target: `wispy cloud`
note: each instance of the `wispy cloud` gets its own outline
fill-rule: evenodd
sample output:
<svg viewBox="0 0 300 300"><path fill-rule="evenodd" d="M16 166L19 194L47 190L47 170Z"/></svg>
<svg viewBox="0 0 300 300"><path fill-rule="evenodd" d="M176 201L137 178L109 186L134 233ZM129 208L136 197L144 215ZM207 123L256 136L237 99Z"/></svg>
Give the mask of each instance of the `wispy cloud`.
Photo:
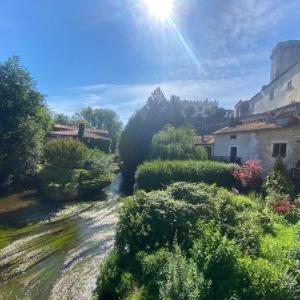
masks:
<svg viewBox="0 0 300 300"><path fill-rule="evenodd" d="M162 82L147 84L117 85L109 84L103 84L79 87L63 91L61 95L49 97L48 102L49 106L55 111L62 112L70 114L83 107L90 106L96 108L109 108L116 111L124 122L128 120L132 113L144 105L153 90L157 87L161 87L166 96L176 95L183 99L194 100L201 100L207 98L218 100L223 107L231 108L241 98L246 99L252 96L256 91L253 87L259 88L265 80L265 75L262 71L259 77L256 72L253 74L249 73L243 76L227 78L195 80L197 79ZM248 85L250 80L253 85Z"/></svg>
<svg viewBox="0 0 300 300"><path fill-rule="evenodd" d="M253 46L253 41L263 34L268 33L268 34L272 33L274 29L287 15L292 13L292 9L300 8L300 2L293 0L289 1L273 0L229 0L227 1L213 0L211 6L214 11L210 11L207 18L205 17L208 23L208 35L212 44L220 50L222 49L226 51L235 47L239 48Z"/></svg>
<svg viewBox="0 0 300 300"><path fill-rule="evenodd" d="M143 35L144 40L140 40L137 33L136 41L132 42L142 48L145 59L151 59L150 70L145 70L146 73L155 70L158 78L166 78L161 81L153 79L146 84L101 84L78 87L62 91L49 98L48 102L52 109L70 114L84 106L101 107L113 109L119 114L122 120L126 122L133 112L144 104L152 91L158 86L162 88L167 97L174 94L184 99L196 100L205 98L216 99L224 107L231 108L240 99L247 99L254 95L268 80L269 66L269 56L274 43L278 38L277 33L283 21L295 15L300 9L300 0L283 1L279 0L212 0L208 1L196 0L190 0L189 6L195 9L192 13L197 22L190 22L189 15L184 16L187 21L185 32L192 35L186 41L199 61L201 68L185 57L184 51L176 44L182 42L170 31L162 32L151 41L151 32L147 35ZM154 45L148 49L143 46L152 41ZM178 30L182 30L185 37L183 28L179 24ZM274 35L268 42L261 42Z"/></svg>

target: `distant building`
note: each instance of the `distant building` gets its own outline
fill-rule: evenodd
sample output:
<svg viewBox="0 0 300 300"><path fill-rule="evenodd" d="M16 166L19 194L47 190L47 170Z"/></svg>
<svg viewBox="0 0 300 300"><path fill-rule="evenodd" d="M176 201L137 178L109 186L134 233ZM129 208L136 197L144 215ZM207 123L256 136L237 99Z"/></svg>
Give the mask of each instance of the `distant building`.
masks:
<svg viewBox="0 0 300 300"><path fill-rule="evenodd" d="M49 138L70 138L79 140L85 144L89 147L94 148L98 148L105 152L110 152L110 147L111 139L110 139L108 131L101 129L86 128L83 124L82 131L82 135L80 138L79 128L67 126L66 125L54 124L52 131L48 133Z"/></svg>
<svg viewBox="0 0 300 300"><path fill-rule="evenodd" d="M300 103L300 41L289 41L278 43L273 50L271 58L272 59L271 70L271 81L268 85L264 85L260 91L249 100L245 101L239 101L235 106L235 117L239 118L250 115L265 113L285 107L296 103ZM294 110L293 113L299 115L299 111Z"/></svg>
<svg viewBox="0 0 300 300"><path fill-rule="evenodd" d="M269 171L272 167L275 160L278 156L282 157L285 162L290 169L296 168L299 164L300 160L300 41L288 41L277 44L272 53L271 77L271 82L267 85L262 87L260 91L249 100L245 101L239 101L235 106L235 118L232 124L214 132L215 140L211 146L213 150L212 157L215 159L225 160L235 162L243 162L250 159L260 160L265 172Z"/></svg>

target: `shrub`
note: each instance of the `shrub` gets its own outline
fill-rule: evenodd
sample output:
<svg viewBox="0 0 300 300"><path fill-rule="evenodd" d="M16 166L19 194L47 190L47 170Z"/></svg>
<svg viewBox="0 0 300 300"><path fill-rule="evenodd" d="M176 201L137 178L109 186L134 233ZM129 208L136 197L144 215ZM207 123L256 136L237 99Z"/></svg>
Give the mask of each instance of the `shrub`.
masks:
<svg viewBox="0 0 300 300"><path fill-rule="evenodd" d="M258 161L254 160L247 160L241 167L237 169L233 172L233 176L242 187L243 188L247 190L253 189L257 189L261 185L262 181L262 167L260 163Z"/></svg>
<svg viewBox="0 0 300 300"><path fill-rule="evenodd" d="M180 181L193 182L204 182L210 184L214 184L225 187L230 188L234 185L233 171L237 168L237 165L210 161L162 161L159 160L155 161L147 162L138 167L136 174L136 187L148 191L155 189L159 189L171 183Z"/></svg>
<svg viewBox="0 0 300 300"><path fill-rule="evenodd" d="M238 295L243 288L242 275L240 272L238 260L242 255L238 246L232 241L222 235L219 228L212 222L208 223L200 222L198 224L198 229L199 233L192 249L192 258L197 264L198 269L203 271L204 277L211 281L211 293L209 299L229 299L236 294Z"/></svg>
<svg viewBox="0 0 300 300"><path fill-rule="evenodd" d="M111 160L109 156L97 150L88 149L86 146L75 140L59 139L48 142L45 156L46 164L40 173L41 185L41 192L45 199L56 200L56 201L76 199L76 198L96 193L100 193L102 189L110 183L112 178L110 170L110 166Z"/></svg>
<svg viewBox="0 0 300 300"><path fill-rule="evenodd" d="M100 269L99 275L97 281L97 286L94 293L98 299L118 299L118 292L116 288L120 285L122 271L119 265L120 263L120 256L116 250L112 250L102 263Z"/></svg>
<svg viewBox="0 0 300 300"><path fill-rule="evenodd" d="M295 285L292 278L288 277L284 270L280 270L270 262L266 260L261 258L255 259L244 257L239 260L240 266L242 272L245 276L248 283L247 288L243 293L243 298L251 300L262 299L275 299L279 300L284 299L297 299L293 297L294 292L293 289Z"/></svg>
<svg viewBox="0 0 300 300"><path fill-rule="evenodd" d="M265 181L264 185L268 194L271 194L273 191L275 194L279 194L281 195L285 194L294 195L295 190L293 185L289 177L288 178L288 173L286 167L281 158L277 158L276 162L274 164L273 169L268 175Z"/></svg>
<svg viewBox="0 0 300 300"><path fill-rule="evenodd" d="M182 253L178 245L175 245L174 253L170 255L167 261L166 265L163 270L163 275L164 279L159 282L160 299L185 300L190 300L205 299L209 292L210 282L206 281L202 273L198 270L197 265L192 259L187 259Z"/></svg>
<svg viewBox="0 0 300 300"><path fill-rule="evenodd" d="M81 143L76 140L70 139L57 139L55 140L51 140L46 144L45 149L45 160L47 164L56 168L74 169L83 167L86 157L88 149L85 145Z"/></svg>
<svg viewBox="0 0 300 300"><path fill-rule="evenodd" d="M151 148L150 159L175 160L184 160L188 159L199 160L204 160L208 158L206 150L202 147L197 147L195 144L196 139L196 135L192 129L182 127L177 129L171 126L166 126L164 129L154 135L152 139Z"/></svg>
<svg viewBox="0 0 300 300"><path fill-rule="evenodd" d="M300 282L299 263L300 254L299 247L299 224L291 225L279 215L267 210L262 213L258 212L259 204L248 197L232 193L224 189L202 183L197 184L177 182L163 191L151 192L138 191L126 200L120 214L120 221L117 227L116 242L110 266L106 261L102 267L97 286L99 299L197 299L201 300L234 299L299 299L297 288Z"/></svg>
<svg viewBox="0 0 300 300"><path fill-rule="evenodd" d="M129 197L125 202L120 214L120 220L117 229L117 245L122 253L127 253L154 250L165 245L171 246L176 235L179 244L186 250L191 244L191 238L195 233L195 225L199 219L206 220L214 220L219 223L222 232L230 237L241 241L243 249L256 254L262 231L257 228L260 223L260 215L254 213L257 208L254 202L250 199L244 196L236 195L226 190L204 184L175 183L165 191L153 192L146 193L142 191L137 192L133 197Z"/></svg>
<svg viewBox="0 0 300 300"><path fill-rule="evenodd" d="M137 259L141 267L141 276L140 276L142 280L145 284L145 291L150 297L145 298L158 299L159 297L159 285L165 278L163 270L164 270L166 265L169 258L172 254L167 248L162 248L157 251L150 253L152 254L147 254L147 252L139 252L137 255Z"/></svg>
<svg viewBox="0 0 300 300"><path fill-rule="evenodd" d="M166 245L171 246L176 235L179 243L187 248L191 245L191 237L193 225L195 225L200 216L204 214L210 216L206 209L201 206L194 205L180 201L173 200L167 192L153 192L147 193L140 191L132 197L129 197L125 202L121 211L119 223L117 228L116 241L116 245L121 252L130 254L142 251L152 251Z"/></svg>

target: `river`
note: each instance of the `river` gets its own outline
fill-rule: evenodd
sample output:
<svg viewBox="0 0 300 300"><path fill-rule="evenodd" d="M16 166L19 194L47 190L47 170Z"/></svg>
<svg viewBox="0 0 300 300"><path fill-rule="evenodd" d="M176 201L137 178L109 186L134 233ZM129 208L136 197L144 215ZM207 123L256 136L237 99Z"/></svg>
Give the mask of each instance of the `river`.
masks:
<svg viewBox="0 0 300 300"><path fill-rule="evenodd" d="M104 195L99 199L63 204L51 204L38 201L34 193L30 192L12 195L0 200L0 299L39 299L73 299L90 299L95 286L100 263L114 243L114 228L117 221L116 212L119 205L118 198L120 194L121 175L116 175L111 185L105 189Z"/></svg>

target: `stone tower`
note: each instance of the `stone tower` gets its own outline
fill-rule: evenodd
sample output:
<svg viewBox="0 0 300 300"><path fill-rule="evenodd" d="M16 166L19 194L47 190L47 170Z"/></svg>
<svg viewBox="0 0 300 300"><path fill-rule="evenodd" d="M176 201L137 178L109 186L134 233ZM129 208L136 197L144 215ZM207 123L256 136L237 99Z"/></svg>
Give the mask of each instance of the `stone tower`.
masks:
<svg viewBox="0 0 300 300"><path fill-rule="evenodd" d="M300 61L300 40L288 40L290 41L286 41L278 43L275 47L272 52L271 59L271 73L270 80L272 81L282 74L285 71L293 65L298 61Z"/></svg>

